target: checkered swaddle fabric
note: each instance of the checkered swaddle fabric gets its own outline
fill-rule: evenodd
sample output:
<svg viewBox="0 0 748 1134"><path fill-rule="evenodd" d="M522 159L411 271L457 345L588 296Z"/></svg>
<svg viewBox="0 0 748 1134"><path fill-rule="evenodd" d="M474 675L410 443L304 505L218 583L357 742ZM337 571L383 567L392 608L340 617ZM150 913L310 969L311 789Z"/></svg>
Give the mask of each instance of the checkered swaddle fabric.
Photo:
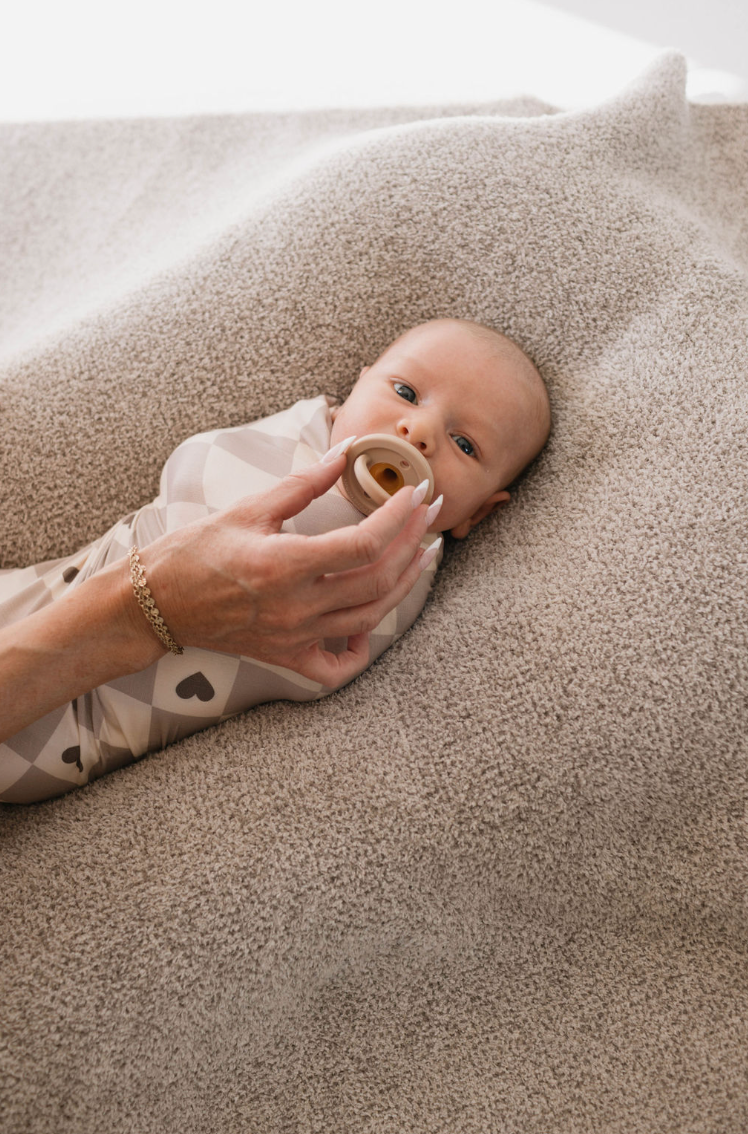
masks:
<svg viewBox="0 0 748 1134"><path fill-rule="evenodd" d="M182 655L167 654L149 668L102 685L51 712L0 745L0 801L31 802L53 797L130 763L143 755L267 701L281 699L300 701L316 699L334 691L291 671L246 657L187 647ZM0 626L7 626L52 602L108 564L126 556L134 543L142 550L161 535L230 506L243 497L270 489L288 474L314 463L329 449L332 397L321 395L254 423L197 434L181 443L163 466L159 494L152 502L117 522L105 535L69 557L0 572ZM335 487L281 527L283 531L313 535L358 522L364 517ZM371 663L411 625L422 608L441 558L440 553L404 601L381 622L371 636ZM326 648L337 651L346 646L343 638L326 641Z"/></svg>

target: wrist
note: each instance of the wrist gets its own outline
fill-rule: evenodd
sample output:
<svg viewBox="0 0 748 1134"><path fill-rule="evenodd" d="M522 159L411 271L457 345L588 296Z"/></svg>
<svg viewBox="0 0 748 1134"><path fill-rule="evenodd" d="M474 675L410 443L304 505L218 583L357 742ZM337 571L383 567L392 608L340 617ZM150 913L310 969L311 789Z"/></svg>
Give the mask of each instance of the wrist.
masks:
<svg viewBox="0 0 748 1134"><path fill-rule="evenodd" d="M142 613L133 594L129 576L129 561L123 560L110 565L28 616L0 630L0 742L7 739L52 710L106 683L147 668L161 657L165 651Z"/></svg>
<svg viewBox="0 0 748 1134"><path fill-rule="evenodd" d="M169 651L159 640L136 599L130 575L130 560L126 557L105 568L91 578L103 577L111 589L112 611L112 626L128 664L132 667L130 672L137 672L155 663Z"/></svg>

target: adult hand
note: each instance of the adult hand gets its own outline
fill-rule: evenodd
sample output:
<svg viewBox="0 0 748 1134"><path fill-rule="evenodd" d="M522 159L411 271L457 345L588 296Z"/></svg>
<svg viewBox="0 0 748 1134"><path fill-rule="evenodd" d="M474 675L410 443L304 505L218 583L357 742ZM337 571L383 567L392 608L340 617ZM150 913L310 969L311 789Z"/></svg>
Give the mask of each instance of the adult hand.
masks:
<svg viewBox="0 0 748 1134"><path fill-rule="evenodd" d="M280 532L282 522L306 508L314 498L328 491L343 473L345 454L327 463L320 462L286 478L268 492L245 497L236 504L160 537L139 552L148 587L169 631L179 644L248 656L295 671L327 686L338 687L363 670L369 662L369 635L387 613L405 598L421 572L419 545L427 530L426 505L412 506L413 489L406 486L362 522L313 537ZM128 616L137 633L156 638L131 593ZM337 655L322 648L322 638L348 637L347 649Z"/></svg>

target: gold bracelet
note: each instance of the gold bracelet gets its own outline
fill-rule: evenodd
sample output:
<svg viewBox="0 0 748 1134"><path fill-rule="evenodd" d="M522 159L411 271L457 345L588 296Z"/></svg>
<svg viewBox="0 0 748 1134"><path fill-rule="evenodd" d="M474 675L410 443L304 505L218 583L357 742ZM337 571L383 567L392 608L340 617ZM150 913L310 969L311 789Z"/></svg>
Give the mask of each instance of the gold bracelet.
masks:
<svg viewBox="0 0 748 1134"><path fill-rule="evenodd" d="M184 649L175 642L165 624L152 597L151 592L146 583L144 568L139 559L137 546L133 545L129 550L130 566L130 575L134 593L137 601L162 643L175 655L183 655Z"/></svg>

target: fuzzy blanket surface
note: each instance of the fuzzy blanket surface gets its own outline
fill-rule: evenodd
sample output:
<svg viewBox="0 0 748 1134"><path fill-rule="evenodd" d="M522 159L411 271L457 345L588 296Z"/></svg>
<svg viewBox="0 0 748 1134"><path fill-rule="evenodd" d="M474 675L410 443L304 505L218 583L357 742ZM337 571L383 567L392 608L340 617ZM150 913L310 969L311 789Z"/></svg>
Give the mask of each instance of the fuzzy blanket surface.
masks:
<svg viewBox="0 0 748 1134"><path fill-rule="evenodd" d="M564 113L531 99L464 105L0 126L0 567L15 567L74 552L155 495L164 458L189 434L249 421L325 391L345 397L359 371L407 326L444 315L477 319L510 334L535 360L549 387L555 422L550 442L503 508L460 543L450 540L425 609L411 630L355 682L320 703L268 703L54 801L0 810L0 1111L3 1134L181 1134L227 1132L614 1134L742 1133L748 1125L748 493L748 105L696 105L685 100L685 59L669 51L618 96L592 108Z"/></svg>

